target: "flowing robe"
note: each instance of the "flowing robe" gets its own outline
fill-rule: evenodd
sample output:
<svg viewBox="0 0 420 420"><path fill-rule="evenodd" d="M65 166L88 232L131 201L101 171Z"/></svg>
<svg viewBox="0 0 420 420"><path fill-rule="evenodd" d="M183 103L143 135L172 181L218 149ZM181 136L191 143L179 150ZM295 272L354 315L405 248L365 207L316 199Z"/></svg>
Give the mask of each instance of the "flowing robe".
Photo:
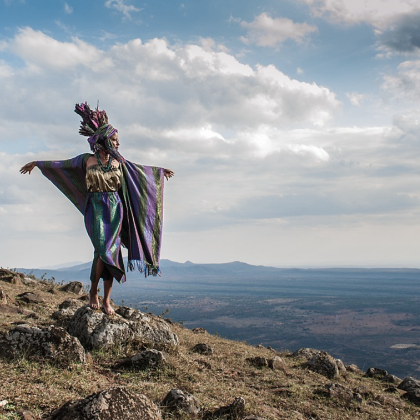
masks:
<svg viewBox="0 0 420 420"><path fill-rule="evenodd" d="M156 275L159 271L159 264L162 233L163 209L164 168L139 165L127 161L121 165L122 173L121 189L117 192L122 205L123 212L120 237L122 245L128 249L128 266L130 270L138 269L146 275ZM86 174L86 162L92 154L83 154L71 159L59 161L38 161L37 165L41 171L76 207L86 218L87 205L89 194L87 190L85 178ZM125 274L118 280L125 281Z"/></svg>

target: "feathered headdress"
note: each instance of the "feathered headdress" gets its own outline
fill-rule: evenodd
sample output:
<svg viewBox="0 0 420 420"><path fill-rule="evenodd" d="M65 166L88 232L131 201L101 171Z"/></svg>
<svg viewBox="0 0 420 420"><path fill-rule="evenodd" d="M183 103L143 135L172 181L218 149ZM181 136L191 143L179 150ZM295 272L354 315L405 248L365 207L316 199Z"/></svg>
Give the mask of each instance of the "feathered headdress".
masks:
<svg viewBox="0 0 420 420"><path fill-rule="evenodd" d="M80 124L79 134L88 137L88 141L93 152L103 150L110 154L114 158L120 162L125 162L125 160L119 152L114 148L110 139L111 136L118 131L118 130L108 123L108 116L104 110L99 110L98 107L93 111L86 102L84 103L75 105L75 112L83 118Z"/></svg>

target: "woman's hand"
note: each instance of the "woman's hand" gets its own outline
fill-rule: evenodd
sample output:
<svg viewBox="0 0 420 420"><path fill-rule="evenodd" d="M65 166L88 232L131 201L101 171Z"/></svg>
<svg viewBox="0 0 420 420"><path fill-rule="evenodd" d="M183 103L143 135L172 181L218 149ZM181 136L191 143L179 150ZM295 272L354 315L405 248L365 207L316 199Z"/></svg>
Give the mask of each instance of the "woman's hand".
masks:
<svg viewBox="0 0 420 420"><path fill-rule="evenodd" d="M168 180L175 175L173 171L169 169L164 169L164 175L167 181Z"/></svg>
<svg viewBox="0 0 420 420"><path fill-rule="evenodd" d="M25 174L29 172L29 175L33 169L37 166L37 162L35 161L32 162L28 163L21 168L20 171L21 174Z"/></svg>

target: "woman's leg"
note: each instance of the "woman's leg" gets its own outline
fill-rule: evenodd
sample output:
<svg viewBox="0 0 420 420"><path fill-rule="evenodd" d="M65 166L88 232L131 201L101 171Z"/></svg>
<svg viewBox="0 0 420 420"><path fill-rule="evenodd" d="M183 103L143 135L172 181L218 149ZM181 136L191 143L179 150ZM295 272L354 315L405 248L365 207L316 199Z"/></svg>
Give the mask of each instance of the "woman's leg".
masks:
<svg viewBox="0 0 420 420"><path fill-rule="evenodd" d="M105 313L109 315L113 315L115 312L110 303L110 297L112 289L113 282L113 278L112 276L110 280L104 280L104 295L103 304L102 306Z"/></svg>
<svg viewBox="0 0 420 420"><path fill-rule="evenodd" d="M92 309L99 309L98 287L99 281L101 277L101 275L104 269L104 264L101 258L99 256L97 259L95 271L95 276L91 283L89 304Z"/></svg>

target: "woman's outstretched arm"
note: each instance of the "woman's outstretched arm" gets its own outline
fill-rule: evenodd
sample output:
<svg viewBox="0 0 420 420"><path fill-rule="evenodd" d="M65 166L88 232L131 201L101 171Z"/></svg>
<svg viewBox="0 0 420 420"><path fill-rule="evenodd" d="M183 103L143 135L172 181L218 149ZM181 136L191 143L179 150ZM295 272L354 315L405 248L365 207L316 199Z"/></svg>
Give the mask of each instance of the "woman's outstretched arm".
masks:
<svg viewBox="0 0 420 420"><path fill-rule="evenodd" d="M29 173L30 174L33 169L37 166L37 162L35 161L28 163L25 165L20 169L20 173L23 174Z"/></svg>

